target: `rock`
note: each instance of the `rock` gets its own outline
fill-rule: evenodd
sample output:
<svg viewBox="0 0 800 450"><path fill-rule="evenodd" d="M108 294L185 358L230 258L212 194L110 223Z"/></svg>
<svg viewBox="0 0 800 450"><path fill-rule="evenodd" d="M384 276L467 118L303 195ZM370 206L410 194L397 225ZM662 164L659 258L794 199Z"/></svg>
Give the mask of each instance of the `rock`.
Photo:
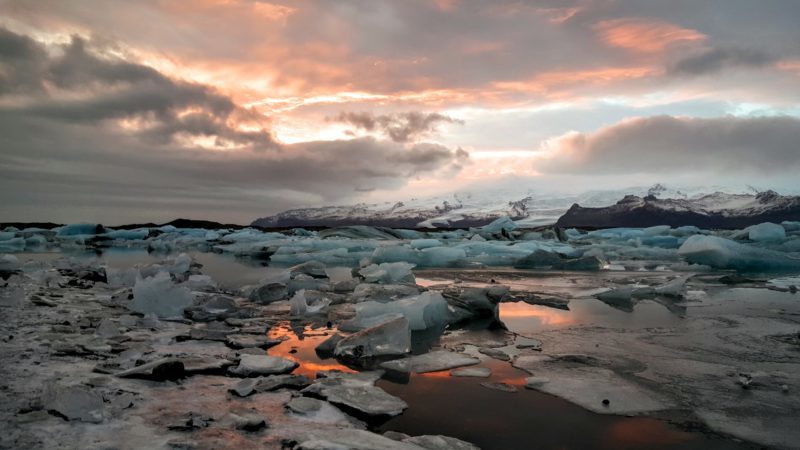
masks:
<svg viewBox="0 0 800 450"><path fill-rule="evenodd" d="M315 349L316 354L321 358L328 358L332 356L337 345L343 338L344 340L344 335L339 333L335 333L318 345Z"/></svg>
<svg viewBox="0 0 800 450"><path fill-rule="evenodd" d="M334 355L338 357L355 359L402 355L408 353L411 348L411 332L408 320L404 317L399 317L370 328L365 329L339 340L334 350Z"/></svg>
<svg viewBox="0 0 800 450"><path fill-rule="evenodd" d="M272 391L283 388L296 389L301 389L306 387L311 384L311 380L304 375L288 374L282 375L273 375L259 379L255 387L256 392L265 392Z"/></svg>
<svg viewBox="0 0 800 450"><path fill-rule="evenodd" d="M530 338L523 336L517 336L515 340L515 344L516 348L521 349L529 349L538 351L542 351L542 342L537 339Z"/></svg>
<svg viewBox="0 0 800 450"><path fill-rule="evenodd" d="M102 396L82 386L77 385L69 386L59 386L47 385L43 393L42 402L44 409L54 412L68 420L74 420L92 423L101 423L105 417L104 405Z"/></svg>
<svg viewBox="0 0 800 450"><path fill-rule="evenodd" d="M453 370L450 373L451 376L458 377L469 377L486 378L490 376L492 372L491 368L483 367L470 367L466 368L462 368Z"/></svg>
<svg viewBox="0 0 800 450"><path fill-rule="evenodd" d="M428 450L480 450L480 448L468 442L454 438L440 435L422 435L403 439L403 442L421 447Z"/></svg>
<svg viewBox="0 0 800 450"><path fill-rule="evenodd" d="M422 355L418 355L407 358L385 362L380 365L381 368L402 372L407 372L422 373L440 371L465 366L480 364L480 359L461 353L452 352L444 350L437 350Z"/></svg>
<svg viewBox="0 0 800 450"><path fill-rule="evenodd" d="M287 373L292 371L300 365L296 362L282 357L263 355L245 355L241 356L238 366L229 368L229 373L239 376L247 377L251 376L281 374Z"/></svg>
<svg viewBox="0 0 800 450"><path fill-rule="evenodd" d="M108 318L103 318L100 322L98 326L95 331L95 334L100 337L109 338L115 337L120 335L119 329L117 325L112 321Z"/></svg>
<svg viewBox="0 0 800 450"><path fill-rule="evenodd" d="M118 377L125 378L142 378L162 381L165 380L174 380L184 377L186 374L184 363L180 359L174 358L163 358L114 374Z"/></svg>
<svg viewBox="0 0 800 450"><path fill-rule="evenodd" d="M307 397L295 397L286 405L287 409L296 414L307 415L317 412L322 408L323 401Z"/></svg>
<svg viewBox="0 0 800 450"><path fill-rule="evenodd" d="M234 393L241 397L246 397L255 392L255 388L256 384L259 380L258 378L245 378L238 382L233 387L229 388L229 392Z"/></svg>
<svg viewBox="0 0 800 450"><path fill-rule="evenodd" d="M250 293L249 298L252 301L259 304L268 304L288 298L289 294L286 285L282 283L266 283L268 284L261 285L257 287Z"/></svg>
<svg viewBox="0 0 800 450"><path fill-rule="evenodd" d="M511 393L517 392L517 388L513 386L506 383L498 382L481 382L481 386L491 389L498 390Z"/></svg>
<svg viewBox="0 0 800 450"><path fill-rule="evenodd" d="M252 432L258 431L267 427L267 422L265 418L256 412L239 412L235 413L230 413L230 418L233 420L234 426L237 430Z"/></svg>
<svg viewBox="0 0 800 450"><path fill-rule="evenodd" d="M30 301L34 304L39 306L54 307L59 305L55 302L49 299L44 298L37 295L34 295L30 296Z"/></svg>
<svg viewBox="0 0 800 450"><path fill-rule="evenodd" d="M460 287L462 286L449 287L442 292L443 296L455 311L456 318L453 321L458 321L465 320L477 317L498 317L498 304L508 296L509 292L509 288L501 285L494 285L482 288L470 287Z"/></svg>
<svg viewBox="0 0 800 450"><path fill-rule="evenodd" d="M183 314L188 318L197 322L208 322L218 320L223 320L237 311L237 306L235 302L232 298L220 295L214 295L213 297L203 300L196 304L185 309Z"/></svg>
<svg viewBox="0 0 800 450"><path fill-rule="evenodd" d="M168 429L175 431L193 431L199 429L208 427L214 420L212 417L194 412L190 412L182 418L168 425Z"/></svg>

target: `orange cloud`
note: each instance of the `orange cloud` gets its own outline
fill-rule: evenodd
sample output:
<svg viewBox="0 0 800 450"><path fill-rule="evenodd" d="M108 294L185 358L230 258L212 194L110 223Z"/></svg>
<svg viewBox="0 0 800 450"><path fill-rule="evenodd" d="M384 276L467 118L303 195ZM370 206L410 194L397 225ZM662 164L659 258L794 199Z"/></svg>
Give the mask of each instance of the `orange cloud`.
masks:
<svg viewBox="0 0 800 450"><path fill-rule="evenodd" d="M695 30L685 28L666 22L637 18L623 18L598 22L593 28L598 32L605 43L611 46L618 47L637 52L646 53L660 53L672 46L678 44L702 41L706 39L705 35Z"/></svg>

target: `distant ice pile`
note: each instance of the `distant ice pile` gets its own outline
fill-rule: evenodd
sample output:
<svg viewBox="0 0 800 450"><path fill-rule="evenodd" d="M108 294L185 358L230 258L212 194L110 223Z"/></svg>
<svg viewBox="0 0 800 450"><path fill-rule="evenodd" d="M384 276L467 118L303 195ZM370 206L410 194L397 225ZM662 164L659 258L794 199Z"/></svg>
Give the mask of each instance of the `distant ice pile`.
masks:
<svg viewBox="0 0 800 450"><path fill-rule="evenodd" d="M690 264L745 271L773 271L794 270L800 267L800 222L764 223L737 230L712 231L690 226L672 228L666 225L646 228L611 228L592 231L552 228L524 229L508 217L502 217L483 227L459 230L419 231L357 226L328 229L319 232L300 229L278 232L251 228L211 230L168 226L127 230L115 230L96 224L73 224L50 230L31 228L21 230L10 227L0 232L0 250L10 253L56 249L90 248L97 249L116 247L145 249L166 254L190 251L212 251L265 260L272 267L291 267L306 263L318 265L318 275L342 286L352 282L353 275L361 275L367 282L388 284L414 281L409 268L461 267L470 268L511 266L525 269L588 270L618 269L638 260L660 260L676 266ZM136 281L136 273L110 271L109 284L130 285ZM317 274L307 274L309 278L293 278L293 285L310 289L318 288ZM186 257L163 269L173 275L187 271L189 262ZM155 272L140 274L145 278L155 276Z"/></svg>

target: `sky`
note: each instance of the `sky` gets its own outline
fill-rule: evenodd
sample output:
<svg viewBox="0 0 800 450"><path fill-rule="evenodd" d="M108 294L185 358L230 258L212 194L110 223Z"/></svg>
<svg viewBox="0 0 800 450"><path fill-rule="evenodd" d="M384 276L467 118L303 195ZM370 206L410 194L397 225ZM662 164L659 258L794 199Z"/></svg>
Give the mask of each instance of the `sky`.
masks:
<svg viewBox="0 0 800 450"><path fill-rule="evenodd" d="M751 185L759 189L800 190L800 4L797 0L390 0L208 0L186 1L154 0L0 0L0 221L100 222L110 224L165 221L182 217L242 223L290 208L401 200L497 186L569 193L662 183L682 186Z"/></svg>

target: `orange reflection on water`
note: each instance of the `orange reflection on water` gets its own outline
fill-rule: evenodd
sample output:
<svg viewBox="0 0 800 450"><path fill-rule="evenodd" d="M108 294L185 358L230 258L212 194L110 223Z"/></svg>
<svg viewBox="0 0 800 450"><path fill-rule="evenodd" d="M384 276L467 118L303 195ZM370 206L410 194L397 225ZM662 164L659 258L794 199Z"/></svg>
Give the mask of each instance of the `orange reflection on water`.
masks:
<svg viewBox="0 0 800 450"><path fill-rule="evenodd" d="M504 321L518 319L537 319L542 325L557 326L573 325L578 323L577 319L574 312L536 305L532 305L522 302L516 303L504 303L500 305L500 319Z"/></svg>
<svg viewBox="0 0 800 450"><path fill-rule="evenodd" d="M314 349L336 331L332 329L323 331L328 334L323 334L318 330L313 330L307 326L304 331L310 332L314 335L300 337L286 324L270 328L267 336L272 339L287 338L283 343L268 349L267 353L272 356L280 356L297 362L301 365L292 373L315 377L318 371L338 370L345 372L357 372L352 369L339 363L334 359L320 359Z"/></svg>

